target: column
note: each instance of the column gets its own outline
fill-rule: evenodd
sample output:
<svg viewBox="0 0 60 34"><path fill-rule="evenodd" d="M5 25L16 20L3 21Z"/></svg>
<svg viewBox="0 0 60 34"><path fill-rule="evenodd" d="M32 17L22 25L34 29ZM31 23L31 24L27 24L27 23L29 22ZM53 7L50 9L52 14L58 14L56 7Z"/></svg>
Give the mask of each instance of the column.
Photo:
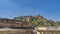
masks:
<svg viewBox="0 0 60 34"><path fill-rule="evenodd" d="M56 34L55 31L54 34Z"/></svg>
<svg viewBox="0 0 60 34"><path fill-rule="evenodd" d="M43 32L41 33L43 34Z"/></svg>
<svg viewBox="0 0 60 34"><path fill-rule="evenodd" d="M40 34L40 32L37 32L37 34Z"/></svg>

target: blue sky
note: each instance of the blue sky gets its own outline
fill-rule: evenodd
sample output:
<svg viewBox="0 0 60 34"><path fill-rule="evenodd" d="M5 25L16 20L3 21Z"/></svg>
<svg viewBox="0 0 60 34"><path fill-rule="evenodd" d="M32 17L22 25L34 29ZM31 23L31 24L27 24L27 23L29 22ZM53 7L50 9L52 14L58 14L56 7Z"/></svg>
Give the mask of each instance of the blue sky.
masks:
<svg viewBox="0 0 60 34"><path fill-rule="evenodd" d="M20 16L29 15L38 15L39 14L48 19L57 20L59 20L60 22L60 0L0 0L0 17L7 18L12 18L16 16Z"/></svg>

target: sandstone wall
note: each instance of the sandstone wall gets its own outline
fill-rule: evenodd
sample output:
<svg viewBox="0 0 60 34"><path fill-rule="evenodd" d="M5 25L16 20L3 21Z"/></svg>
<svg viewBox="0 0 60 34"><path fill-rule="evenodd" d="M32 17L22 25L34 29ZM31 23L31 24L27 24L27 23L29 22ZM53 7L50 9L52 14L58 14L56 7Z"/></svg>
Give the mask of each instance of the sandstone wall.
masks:
<svg viewBox="0 0 60 34"><path fill-rule="evenodd" d="M0 19L0 27L32 27L32 23L24 21L17 20L7 19Z"/></svg>

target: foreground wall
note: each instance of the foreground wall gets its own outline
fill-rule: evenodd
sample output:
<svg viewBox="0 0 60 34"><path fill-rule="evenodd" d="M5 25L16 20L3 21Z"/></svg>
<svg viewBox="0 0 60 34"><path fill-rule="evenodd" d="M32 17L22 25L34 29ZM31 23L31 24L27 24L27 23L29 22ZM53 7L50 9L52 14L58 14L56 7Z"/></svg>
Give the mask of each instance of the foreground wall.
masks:
<svg viewBox="0 0 60 34"><path fill-rule="evenodd" d="M33 31L31 30L19 29L0 29L0 34L33 34Z"/></svg>

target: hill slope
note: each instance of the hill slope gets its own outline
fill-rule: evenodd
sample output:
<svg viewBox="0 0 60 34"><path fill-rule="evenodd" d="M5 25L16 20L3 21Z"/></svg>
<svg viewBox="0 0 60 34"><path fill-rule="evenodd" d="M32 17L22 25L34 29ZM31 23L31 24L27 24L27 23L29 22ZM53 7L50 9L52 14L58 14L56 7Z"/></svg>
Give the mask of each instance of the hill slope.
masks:
<svg viewBox="0 0 60 34"><path fill-rule="evenodd" d="M58 21L54 22L56 21L50 20L49 20L40 15L35 15L37 16L26 16L14 17L15 20L19 20L23 21L30 22L34 25L31 26L60 26L60 22Z"/></svg>

